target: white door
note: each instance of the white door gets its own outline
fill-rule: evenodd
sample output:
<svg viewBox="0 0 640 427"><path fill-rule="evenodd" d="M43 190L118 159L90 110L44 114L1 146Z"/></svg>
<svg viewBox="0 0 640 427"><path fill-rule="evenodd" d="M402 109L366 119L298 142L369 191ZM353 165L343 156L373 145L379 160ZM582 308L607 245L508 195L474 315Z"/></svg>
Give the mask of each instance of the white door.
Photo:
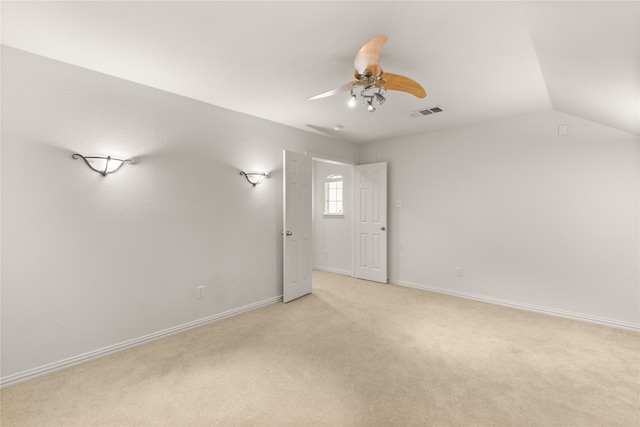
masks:
<svg viewBox="0 0 640 427"><path fill-rule="evenodd" d="M288 302L312 292L312 193L312 159L304 155L284 150L283 159L283 168L284 172L283 183L283 302Z"/></svg>
<svg viewBox="0 0 640 427"><path fill-rule="evenodd" d="M355 277L380 282L387 284L387 162L355 166L355 260L354 264Z"/></svg>

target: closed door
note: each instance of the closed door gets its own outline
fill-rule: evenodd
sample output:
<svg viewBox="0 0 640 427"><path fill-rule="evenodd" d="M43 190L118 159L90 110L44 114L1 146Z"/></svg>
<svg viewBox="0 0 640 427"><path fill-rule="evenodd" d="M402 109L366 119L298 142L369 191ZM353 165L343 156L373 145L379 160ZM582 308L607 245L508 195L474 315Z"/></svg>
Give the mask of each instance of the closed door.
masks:
<svg viewBox="0 0 640 427"><path fill-rule="evenodd" d="M311 293L312 289L312 190L311 158L304 155L284 150L283 159L283 168L284 172L283 183L283 302L288 302L307 294Z"/></svg>
<svg viewBox="0 0 640 427"><path fill-rule="evenodd" d="M384 283L388 282L387 269L387 162L355 166L355 240L354 238L355 258L354 263L355 277Z"/></svg>

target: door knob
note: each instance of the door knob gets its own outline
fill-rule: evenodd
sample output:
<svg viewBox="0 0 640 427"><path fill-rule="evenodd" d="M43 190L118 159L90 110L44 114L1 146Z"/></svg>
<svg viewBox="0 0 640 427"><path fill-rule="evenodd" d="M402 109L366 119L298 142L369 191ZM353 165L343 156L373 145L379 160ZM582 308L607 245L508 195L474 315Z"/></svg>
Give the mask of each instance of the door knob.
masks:
<svg viewBox="0 0 640 427"><path fill-rule="evenodd" d="M290 236L294 234L290 231L286 231L286 236Z"/></svg>
<svg viewBox="0 0 640 427"><path fill-rule="evenodd" d="M387 229L383 226L379 228L381 229L380 230L384 231L385 230Z"/></svg>

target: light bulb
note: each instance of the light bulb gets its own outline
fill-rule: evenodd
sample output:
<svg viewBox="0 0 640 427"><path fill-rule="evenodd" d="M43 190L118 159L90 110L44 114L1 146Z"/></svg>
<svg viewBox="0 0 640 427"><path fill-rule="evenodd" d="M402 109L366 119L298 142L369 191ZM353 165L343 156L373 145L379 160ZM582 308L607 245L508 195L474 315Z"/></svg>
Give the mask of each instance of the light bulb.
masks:
<svg viewBox="0 0 640 427"><path fill-rule="evenodd" d="M369 112L373 113L374 112L376 111L375 107L372 104L370 100L368 103L367 109L368 107Z"/></svg>

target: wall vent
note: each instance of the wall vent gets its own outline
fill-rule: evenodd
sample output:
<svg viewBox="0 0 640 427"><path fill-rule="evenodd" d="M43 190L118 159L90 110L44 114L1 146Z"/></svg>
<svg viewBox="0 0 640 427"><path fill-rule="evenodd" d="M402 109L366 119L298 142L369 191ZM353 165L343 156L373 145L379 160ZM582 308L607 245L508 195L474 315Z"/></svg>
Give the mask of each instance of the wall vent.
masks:
<svg viewBox="0 0 640 427"><path fill-rule="evenodd" d="M421 109L413 111L408 113L408 116L412 118L416 118L434 114L444 111L444 108L441 106L436 106L434 107Z"/></svg>

